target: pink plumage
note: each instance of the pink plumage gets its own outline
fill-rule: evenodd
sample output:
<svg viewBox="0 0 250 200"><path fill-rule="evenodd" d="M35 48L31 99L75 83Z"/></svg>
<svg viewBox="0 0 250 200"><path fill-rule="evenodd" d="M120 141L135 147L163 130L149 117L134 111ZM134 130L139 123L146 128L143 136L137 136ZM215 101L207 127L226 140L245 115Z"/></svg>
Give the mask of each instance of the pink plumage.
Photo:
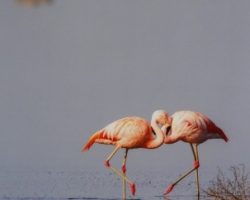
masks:
<svg viewBox="0 0 250 200"><path fill-rule="evenodd" d="M172 143L174 143L180 140L184 141L185 142L195 144L199 144L204 142L209 139L222 139L226 141L227 143L228 139L228 138L221 128L218 127L215 123L202 113L190 111L179 111L174 113L171 117L172 119L171 130L167 136L166 137L164 142L167 144Z"/></svg>
<svg viewBox="0 0 250 200"><path fill-rule="evenodd" d="M113 145L118 145L123 148L154 148L154 146L150 146L150 141L154 140L155 139L155 135L153 134L152 129L150 123L146 120L142 118L136 117L127 117L120 119L113 122L108 125L102 129L93 134L85 145L82 149L82 151L85 151L89 149L95 143ZM157 145L156 144L155 148L159 146Z"/></svg>
<svg viewBox="0 0 250 200"><path fill-rule="evenodd" d="M165 111L161 110L156 110L152 116L151 123L144 119L139 117L126 117L115 121L111 123L102 129L98 131L92 135L84 146L83 145L82 151L86 151L90 149L94 143L113 145L115 146L113 151L104 162L103 164L123 179L123 199L126 199L125 180L130 186L131 192L134 196L136 188L135 185L126 175L126 164L127 154L129 149L140 148L146 148L151 149L156 148L162 145L164 140L165 133L167 129L170 125L170 119L168 115ZM111 166L109 162L114 155L120 148L125 148L125 153L122 166L121 168L121 172ZM159 126L162 126L162 130L161 130Z"/></svg>
<svg viewBox="0 0 250 200"><path fill-rule="evenodd" d="M179 178L174 182L170 184L165 193L166 194L170 193L173 189L176 184L177 184L188 175L194 171L196 171L197 195L199 199L200 194L199 189L199 182L198 169L200 165L199 162L198 145L210 139L223 139L226 143L228 140L228 138L222 129L217 126L213 121L203 114L198 112L188 111L178 111L171 116L172 120L171 129L167 134L164 140L164 144L171 144L180 141L186 142L190 144L194 158L194 164L192 169Z"/></svg>

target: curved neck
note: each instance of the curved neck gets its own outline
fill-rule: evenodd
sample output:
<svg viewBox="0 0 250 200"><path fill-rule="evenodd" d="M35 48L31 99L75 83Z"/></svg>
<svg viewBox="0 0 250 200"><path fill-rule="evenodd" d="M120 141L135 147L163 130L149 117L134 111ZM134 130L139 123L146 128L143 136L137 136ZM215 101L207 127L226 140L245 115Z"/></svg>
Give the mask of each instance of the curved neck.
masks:
<svg viewBox="0 0 250 200"><path fill-rule="evenodd" d="M147 144L147 148L154 149L152 148L156 148L162 145L164 140L164 133L158 126L156 122L152 119L151 124L151 126L156 135L156 137L152 138Z"/></svg>
<svg viewBox="0 0 250 200"><path fill-rule="evenodd" d="M170 135L167 135L164 140L164 143L167 144L172 144L177 142L178 140L178 138L175 138Z"/></svg>

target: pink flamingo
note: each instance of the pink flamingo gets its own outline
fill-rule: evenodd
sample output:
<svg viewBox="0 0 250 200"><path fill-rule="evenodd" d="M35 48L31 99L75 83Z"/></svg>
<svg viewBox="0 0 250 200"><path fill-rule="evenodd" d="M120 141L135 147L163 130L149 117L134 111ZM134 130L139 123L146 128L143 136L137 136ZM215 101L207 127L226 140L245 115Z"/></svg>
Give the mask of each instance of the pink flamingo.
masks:
<svg viewBox="0 0 250 200"><path fill-rule="evenodd" d="M170 125L169 116L165 111L161 110L156 110L152 115L151 124L146 120L142 118L138 117L126 117L113 122L108 125L102 129L93 134L85 145L82 149L82 151L87 151L95 143L114 145L115 147L111 154L107 158L104 162L104 165L115 173L122 178L123 182L123 199L126 199L126 181L130 186L132 195L135 195L136 188L134 183L126 175L126 163L128 151L129 149L140 148L155 149L163 144L165 134L167 129ZM109 162L116 152L121 148L125 148L125 154L123 159L122 164L121 172L113 167L111 166ZM160 130L159 126L163 126Z"/></svg>
<svg viewBox="0 0 250 200"><path fill-rule="evenodd" d="M170 193L173 189L176 184L177 184L183 179L195 170L196 172L197 195L198 199L200 195L199 182L199 178L198 169L200 165L199 162L198 145L204 142L209 139L224 139L227 143L228 138L224 132L212 121L207 117L201 113L190 111L178 111L171 116L172 120L171 129L168 131L164 141L165 144L171 144L181 140L190 144L191 148L194 158L194 165L192 169L187 172L171 184L170 184L165 193L166 194Z"/></svg>

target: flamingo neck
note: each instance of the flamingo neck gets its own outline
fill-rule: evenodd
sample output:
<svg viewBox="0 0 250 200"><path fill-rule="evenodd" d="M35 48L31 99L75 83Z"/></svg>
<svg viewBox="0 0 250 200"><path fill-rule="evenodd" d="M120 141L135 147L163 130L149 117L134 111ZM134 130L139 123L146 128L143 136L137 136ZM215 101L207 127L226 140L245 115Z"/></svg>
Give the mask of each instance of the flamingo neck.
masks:
<svg viewBox="0 0 250 200"><path fill-rule="evenodd" d="M164 140L164 143L167 144L172 144L177 142L178 140L178 138L176 138L171 135L167 135Z"/></svg>
<svg viewBox="0 0 250 200"><path fill-rule="evenodd" d="M151 149L156 148L162 145L164 140L164 134L161 129L160 129L155 121L156 120L152 120L151 122L151 126L156 135L156 137L155 137L147 143L147 148Z"/></svg>

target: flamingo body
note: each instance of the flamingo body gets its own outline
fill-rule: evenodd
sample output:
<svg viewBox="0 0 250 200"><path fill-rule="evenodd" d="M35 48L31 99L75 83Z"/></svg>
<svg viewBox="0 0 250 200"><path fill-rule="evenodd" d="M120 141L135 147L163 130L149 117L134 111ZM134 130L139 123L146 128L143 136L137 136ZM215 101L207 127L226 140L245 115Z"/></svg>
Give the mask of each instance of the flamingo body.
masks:
<svg viewBox="0 0 250 200"><path fill-rule="evenodd" d="M136 148L147 148L147 142L155 137L152 131L152 129L149 122L146 120L142 118L138 117L126 117L121 119L120 119L113 122L108 125L94 134L83 148L84 151L89 149L92 145L94 143L107 144L118 145L122 148L127 148L131 149Z"/></svg>
<svg viewBox="0 0 250 200"><path fill-rule="evenodd" d="M226 135L220 128L215 125L215 123L202 113L190 111L177 111L179 112L175 112L171 117L172 117L171 131L170 129L168 136L165 139L164 143L168 144L170 143L174 143L180 140L189 143L196 144L200 144L204 142L209 139L222 139L226 141L227 142L228 141L228 137Z"/></svg>

